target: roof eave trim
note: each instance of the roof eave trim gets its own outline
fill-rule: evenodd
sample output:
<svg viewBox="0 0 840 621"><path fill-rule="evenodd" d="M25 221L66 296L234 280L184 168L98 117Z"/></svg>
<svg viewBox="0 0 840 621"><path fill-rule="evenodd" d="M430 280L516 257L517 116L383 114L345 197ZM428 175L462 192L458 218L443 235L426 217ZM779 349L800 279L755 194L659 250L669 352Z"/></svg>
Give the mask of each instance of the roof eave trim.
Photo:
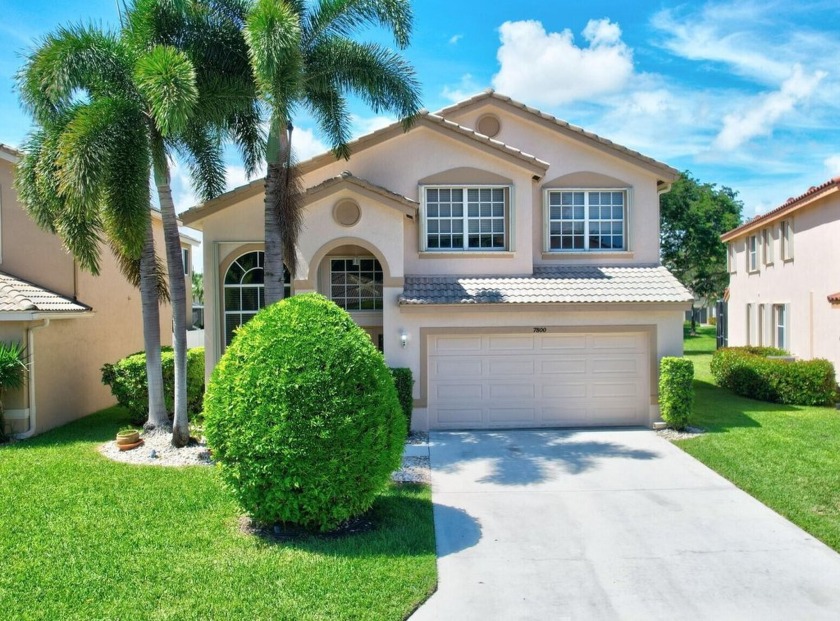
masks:
<svg viewBox="0 0 840 621"><path fill-rule="evenodd" d="M92 310L78 311L0 311L0 322L8 322L35 321L43 319L72 319L90 317L95 314Z"/></svg>

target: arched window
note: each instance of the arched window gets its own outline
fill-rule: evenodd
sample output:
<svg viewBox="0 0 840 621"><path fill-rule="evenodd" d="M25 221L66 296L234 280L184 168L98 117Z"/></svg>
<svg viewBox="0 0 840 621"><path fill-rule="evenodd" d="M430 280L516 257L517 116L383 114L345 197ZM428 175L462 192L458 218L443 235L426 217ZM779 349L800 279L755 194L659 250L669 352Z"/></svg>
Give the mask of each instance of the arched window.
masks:
<svg viewBox="0 0 840 621"><path fill-rule="evenodd" d="M224 278L224 304L225 344L229 345L232 340L235 329L246 322L265 306L264 281L264 253L260 251L254 251L242 255L232 262L228 268ZM291 297L291 279L289 271L284 266L284 297Z"/></svg>

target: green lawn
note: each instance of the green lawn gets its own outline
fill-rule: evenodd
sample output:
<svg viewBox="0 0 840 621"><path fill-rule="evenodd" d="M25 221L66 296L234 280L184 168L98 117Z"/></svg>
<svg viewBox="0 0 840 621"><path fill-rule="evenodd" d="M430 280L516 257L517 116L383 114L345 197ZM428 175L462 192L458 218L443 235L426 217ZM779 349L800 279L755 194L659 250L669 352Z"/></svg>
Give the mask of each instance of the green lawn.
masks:
<svg viewBox="0 0 840 621"><path fill-rule="evenodd" d="M101 457L95 449L127 421L122 410L114 407L34 439L0 449L0 618L10 619L402 619L430 595L436 584L434 536L430 492L427 486L393 485L376 503L372 513L379 527L371 532L338 539L311 538L290 543L271 543L238 532L239 510L224 490L214 469L201 467L175 469L118 464Z"/></svg>
<svg viewBox="0 0 840 621"><path fill-rule="evenodd" d="M788 406L761 402L738 396L715 385L709 370L709 363L715 347L715 328L701 328L697 337L685 336L685 354L694 361L696 398L692 424L705 428L709 432L698 438L675 442L678 446L713 469L762 502L840 552L840 412L834 408Z"/></svg>

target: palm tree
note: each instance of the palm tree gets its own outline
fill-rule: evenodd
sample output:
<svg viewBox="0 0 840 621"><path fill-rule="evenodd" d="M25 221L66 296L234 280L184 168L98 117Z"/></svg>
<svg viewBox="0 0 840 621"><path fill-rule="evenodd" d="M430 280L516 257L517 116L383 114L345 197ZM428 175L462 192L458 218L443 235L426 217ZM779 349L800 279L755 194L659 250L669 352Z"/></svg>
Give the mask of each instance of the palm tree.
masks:
<svg viewBox="0 0 840 621"><path fill-rule="evenodd" d="M137 0L126 12L125 38L140 59L135 74L138 89L148 102L148 132L152 153L152 171L161 210L173 313L174 383L173 445L184 446L189 442L186 381L186 289L183 277L184 269L175 207L170 186L169 150L174 149L189 161L193 181L204 201L224 191L225 170L221 154L222 138L231 135L242 151L249 174L256 168L262 147L254 85L250 76L245 46L240 34L244 13L242 5L236 0L193 2L158 0Z"/></svg>
<svg viewBox="0 0 840 621"><path fill-rule="evenodd" d="M117 256L124 275L140 288L149 391L149 428L167 426L168 420L164 403L160 353L159 298L166 286L159 276L151 227L148 173L149 146L143 131L143 112L130 88L131 62L126 50L116 37L91 27L62 28L45 38L37 50L29 56L17 79L22 101L35 120L36 127L27 139L15 182L22 204L40 227L58 235L83 268L96 275L100 272L101 241L107 241Z"/></svg>
<svg viewBox="0 0 840 621"><path fill-rule="evenodd" d="M283 298L283 259L290 272L295 273L295 249L300 221L300 195L291 149L292 118L297 108L304 107L313 113L320 128L330 142L336 157L349 158L350 120L346 96L352 95L362 98L375 112L390 111L404 119L404 127L408 129L419 107L419 86L412 68L400 55L377 43L362 43L350 38L354 29L366 25L380 26L392 34L398 47L402 49L408 45L412 21L410 2L406 0L255 0L248 12L245 28L245 36L259 95L270 111L269 131L266 152L265 231L265 291L266 305Z"/></svg>
<svg viewBox="0 0 840 621"><path fill-rule="evenodd" d="M21 75L21 94L38 122L46 128L64 125L59 144L63 149L55 164L59 181L57 188L71 208L60 212L71 214L76 203L86 206L80 218L85 224L63 236L68 246L84 246L88 255L95 253L98 231L104 226L122 252L124 230L110 230L114 209L110 202L119 202L122 179L117 175L102 175L102 169L128 167L142 180L145 191L134 195L148 219L150 177L154 179L161 209L173 306L175 358L175 415L172 444L183 447L189 440L186 404L186 297L180 241L171 191L169 161L175 151L187 160L195 186L206 201L224 190L224 167L221 155L222 141L230 135L241 149L247 166L255 169L264 142L258 128L259 113L241 34L242 18L236 19L237 1L194 2L177 0L139 0L127 9L123 29L119 36L84 27L63 29L49 39L33 54ZM77 145L78 132L69 131L81 114L91 125ZM148 258L138 247L126 245L124 256ZM94 210L101 203L104 208L101 216ZM150 417L150 423L160 425L164 422ZM48 213L41 219L50 222Z"/></svg>

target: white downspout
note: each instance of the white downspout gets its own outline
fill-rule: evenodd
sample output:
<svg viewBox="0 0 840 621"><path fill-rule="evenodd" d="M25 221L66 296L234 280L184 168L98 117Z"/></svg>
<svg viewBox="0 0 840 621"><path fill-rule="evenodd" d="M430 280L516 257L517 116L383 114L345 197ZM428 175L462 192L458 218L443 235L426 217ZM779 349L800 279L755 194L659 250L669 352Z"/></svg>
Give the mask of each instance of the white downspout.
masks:
<svg viewBox="0 0 840 621"><path fill-rule="evenodd" d="M39 325L34 325L27 328L27 357L29 358L27 383L28 387L29 414L28 419L29 424L27 431L14 435L18 439L25 439L35 435L36 425L35 374L34 375L35 345L34 332L48 326L51 319L43 319Z"/></svg>

